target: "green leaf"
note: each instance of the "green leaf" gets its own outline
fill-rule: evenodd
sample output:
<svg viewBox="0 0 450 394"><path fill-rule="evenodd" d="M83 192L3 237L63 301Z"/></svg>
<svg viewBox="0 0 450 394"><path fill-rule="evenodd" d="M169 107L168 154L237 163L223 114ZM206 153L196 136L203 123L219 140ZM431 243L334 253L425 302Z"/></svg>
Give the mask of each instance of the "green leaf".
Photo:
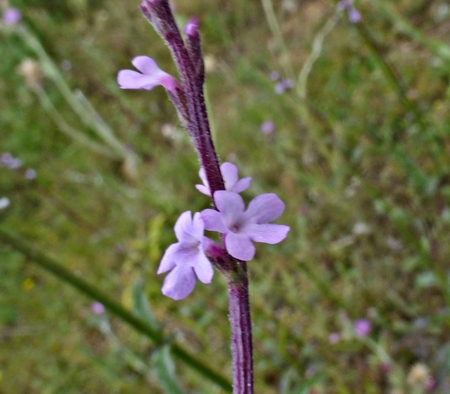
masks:
<svg viewBox="0 0 450 394"><path fill-rule="evenodd" d="M172 358L170 354L170 347L166 345L153 352L151 359L152 372L156 375L156 379L157 379L161 387L169 394L182 394L184 393L179 384L175 369L175 365Z"/></svg>

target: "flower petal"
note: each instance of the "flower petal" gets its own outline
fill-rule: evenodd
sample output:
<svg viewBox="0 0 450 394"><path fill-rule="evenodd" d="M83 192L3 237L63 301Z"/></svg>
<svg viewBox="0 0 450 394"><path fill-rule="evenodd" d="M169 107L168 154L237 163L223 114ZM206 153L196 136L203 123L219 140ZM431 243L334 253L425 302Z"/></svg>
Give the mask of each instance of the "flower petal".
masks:
<svg viewBox="0 0 450 394"><path fill-rule="evenodd" d="M235 193L239 193L248 188L251 182L252 178L251 177L247 177L242 179L241 179L234 185L230 191L234 192Z"/></svg>
<svg viewBox="0 0 450 394"><path fill-rule="evenodd" d="M204 223L205 229L211 231L216 231L222 233L227 233L228 229L227 228L223 222L222 216L218 211L211 209L206 209L201 212L201 216Z"/></svg>
<svg viewBox="0 0 450 394"><path fill-rule="evenodd" d="M195 286L196 278L193 269L187 264L180 263L166 276L162 289L162 293L167 296L176 300L182 299L186 297L191 293Z"/></svg>
<svg viewBox="0 0 450 394"><path fill-rule="evenodd" d="M291 227L285 225L273 224L261 224L251 223L242 228L241 232L249 237L256 242L260 242L270 244L275 244L280 242L285 239Z"/></svg>
<svg viewBox="0 0 450 394"><path fill-rule="evenodd" d="M177 239L181 242L183 242L186 238L187 236L189 239L189 235L191 232L192 222L191 211L186 211L180 215L174 227L175 232Z"/></svg>
<svg viewBox="0 0 450 394"><path fill-rule="evenodd" d="M237 167L233 164L228 162L224 162L220 167L222 176L223 176L224 181L225 185L225 189L231 191L231 190L238 180L238 171Z"/></svg>
<svg viewBox="0 0 450 394"><path fill-rule="evenodd" d="M176 79L167 73L161 70L154 61L154 60L146 56L138 56L133 59L132 63L142 74L129 70L123 70L119 72L117 80L121 88L126 89L144 89L149 90L158 85L162 85L167 90L172 92L179 88L179 85Z"/></svg>
<svg viewBox="0 0 450 394"><path fill-rule="evenodd" d="M209 186L206 175L204 168L202 168L204 167L200 168L199 172L199 176L201 179L203 183L206 187L210 187Z"/></svg>
<svg viewBox="0 0 450 394"><path fill-rule="evenodd" d="M211 263L206 256L203 251L202 251L198 253L198 254L195 265L193 266L195 273L200 281L204 283L211 283L213 277L214 271L212 266Z"/></svg>
<svg viewBox="0 0 450 394"><path fill-rule="evenodd" d="M196 239L200 243L201 243L204 233L204 223L201 217L201 214L197 212L198 213L195 213L192 221L192 225L190 230L190 234L192 234Z"/></svg>
<svg viewBox="0 0 450 394"><path fill-rule="evenodd" d="M136 56L132 61L133 66L137 69L143 74L150 75L154 75L162 71L157 65L155 61L151 58L147 56Z"/></svg>
<svg viewBox="0 0 450 394"><path fill-rule="evenodd" d="M250 202L247 210L244 215L246 220L256 223L260 224L267 223L276 219L281 216L285 208L285 205L277 195L272 193L265 193L267 194L262 194L256 197Z"/></svg>
<svg viewBox="0 0 450 394"><path fill-rule="evenodd" d="M224 224L225 223L228 228L234 227L241 219L244 212L245 206L242 198L239 194L228 191L219 190L214 193L214 200L218 209L222 215Z"/></svg>
<svg viewBox="0 0 450 394"><path fill-rule="evenodd" d="M203 193L204 194L210 196L210 192L209 188L204 185L197 184L196 186L195 184L195 186L199 192Z"/></svg>
<svg viewBox="0 0 450 394"><path fill-rule="evenodd" d="M225 244L226 242L226 248L228 252L232 256L240 260L247 261L251 260L255 254L255 248L250 239L246 236L241 234L236 234L231 232L226 235Z"/></svg>
<svg viewBox="0 0 450 394"><path fill-rule="evenodd" d="M117 81L121 89L141 89L150 90L156 86L160 84L160 83L154 76L150 75L144 75L132 70L121 70L118 74Z"/></svg>
<svg viewBox="0 0 450 394"><path fill-rule="evenodd" d="M157 272L157 274L160 274L168 271L175 267L176 263L176 257L180 244L176 243L169 246L169 247L164 254Z"/></svg>

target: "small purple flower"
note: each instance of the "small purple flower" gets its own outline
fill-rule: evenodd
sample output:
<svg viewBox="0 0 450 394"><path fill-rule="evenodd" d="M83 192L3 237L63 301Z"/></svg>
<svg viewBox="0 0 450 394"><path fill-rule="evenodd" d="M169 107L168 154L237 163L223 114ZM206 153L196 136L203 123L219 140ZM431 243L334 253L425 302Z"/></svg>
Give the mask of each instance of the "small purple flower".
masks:
<svg viewBox="0 0 450 394"><path fill-rule="evenodd" d="M337 9L341 11L347 11L348 16L350 23L356 23L360 22L362 18L361 14L353 5L353 0L340 0L337 5Z"/></svg>
<svg viewBox="0 0 450 394"><path fill-rule="evenodd" d="M362 18L361 14L358 10L353 7L352 7L348 9L348 16L350 23L356 23L360 22Z"/></svg>
<svg viewBox="0 0 450 394"><path fill-rule="evenodd" d="M272 134L274 131L275 130L275 126L273 122L271 121L266 121L264 122L263 122L260 128L261 133L267 135Z"/></svg>
<svg viewBox="0 0 450 394"><path fill-rule="evenodd" d="M330 344L335 344L339 342L341 338L339 333L334 332L330 334L328 340Z"/></svg>
<svg viewBox="0 0 450 394"><path fill-rule="evenodd" d="M3 14L2 18L4 23L10 25L11 25L15 24L19 22L22 16L22 15L19 9L15 8L8 8Z"/></svg>
<svg viewBox="0 0 450 394"><path fill-rule="evenodd" d="M105 312L105 308L103 304L99 302L95 301L97 302L92 303L91 308L92 312L97 315L100 315L104 313Z"/></svg>
<svg viewBox="0 0 450 394"><path fill-rule="evenodd" d="M425 391L430 392L434 391L438 386L438 381L433 377L429 377L426 381L424 387Z"/></svg>
<svg viewBox="0 0 450 394"><path fill-rule="evenodd" d="M25 171L25 178L29 180L35 179L36 177L36 171L33 169L30 168Z"/></svg>
<svg viewBox="0 0 450 394"><path fill-rule="evenodd" d="M240 179L238 177L238 171L237 167L233 164L228 162L224 162L220 167L222 176L224 180L226 190L236 193L239 193L243 191L248 188L251 182L252 178L248 177ZM203 182L203 185L196 185L197 190L204 194L209 196L211 195L209 186L204 169L202 167L199 172L199 176Z"/></svg>
<svg viewBox="0 0 450 394"><path fill-rule="evenodd" d="M275 91L277 94L281 94L285 92L287 90L292 89L294 85L291 79L286 79L279 82L275 85Z"/></svg>
<svg viewBox="0 0 450 394"><path fill-rule="evenodd" d="M359 319L354 322L354 328L355 334L359 337L364 337L368 336L371 331L371 323L369 320L365 319Z"/></svg>
<svg viewBox="0 0 450 394"><path fill-rule="evenodd" d="M8 167L8 168L12 169L16 169L20 167L21 167L22 163L20 159L16 158L15 158L8 152L4 152L0 157L0 166Z"/></svg>
<svg viewBox="0 0 450 394"><path fill-rule="evenodd" d="M261 242L271 244L275 244L280 242L286 237L290 226L268 223L280 217L285 208L284 204L275 194L269 193L259 195L251 201L246 211L244 203L240 195L229 191L215 191L214 198L218 211L211 209L207 209L201 212L202 218L204 222L206 230L216 231L225 235L225 242L226 248L230 255L237 259L245 261L251 260L255 254L255 248L252 242Z"/></svg>
<svg viewBox="0 0 450 394"><path fill-rule="evenodd" d="M195 285L196 277L203 283L211 283L214 271L211 264L204 252L204 247L207 246L209 240L203 236L204 232L204 225L200 213L196 213L192 220L190 211L186 211L180 216L175 225L175 233L179 242L173 244L166 250L157 272L159 274L172 270L166 277L162 289L162 293L167 296L177 300L187 297L192 291Z"/></svg>
<svg viewBox="0 0 450 394"><path fill-rule="evenodd" d="M118 73L117 82L122 89L141 89L150 90L158 85L162 85L167 91L172 92L176 90L179 86L178 81L173 77L160 69L154 60L146 56L138 56L133 59L132 63L141 73L131 70L122 70Z"/></svg>
<svg viewBox="0 0 450 394"><path fill-rule="evenodd" d="M275 71L273 71L269 74L269 78L273 81L277 81L280 77L279 73Z"/></svg>

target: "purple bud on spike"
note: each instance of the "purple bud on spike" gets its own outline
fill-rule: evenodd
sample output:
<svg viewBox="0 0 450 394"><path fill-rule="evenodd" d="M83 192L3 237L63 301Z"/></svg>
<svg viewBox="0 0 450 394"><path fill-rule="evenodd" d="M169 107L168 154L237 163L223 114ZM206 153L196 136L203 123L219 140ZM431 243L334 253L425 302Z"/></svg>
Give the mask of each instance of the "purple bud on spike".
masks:
<svg viewBox="0 0 450 394"><path fill-rule="evenodd" d="M199 21L197 17L191 17L185 27L184 31L185 35L190 36L194 38L198 36L199 33L198 32Z"/></svg>

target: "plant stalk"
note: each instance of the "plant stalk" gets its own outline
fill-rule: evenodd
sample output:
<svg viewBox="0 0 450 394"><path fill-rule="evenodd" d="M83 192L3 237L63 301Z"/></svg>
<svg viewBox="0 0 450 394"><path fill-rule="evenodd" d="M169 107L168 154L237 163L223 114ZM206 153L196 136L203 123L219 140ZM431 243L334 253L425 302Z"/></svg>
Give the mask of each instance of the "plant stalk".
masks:
<svg viewBox="0 0 450 394"><path fill-rule="evenodd" d="M232 358L233 394L253 394L253 368L252 345L251 319L250 312L249 295L247 266L245 262L240 262L236 264L236 269L228 283L229 307L229 316L232 334L232 344L231 342Z"/></svg>

